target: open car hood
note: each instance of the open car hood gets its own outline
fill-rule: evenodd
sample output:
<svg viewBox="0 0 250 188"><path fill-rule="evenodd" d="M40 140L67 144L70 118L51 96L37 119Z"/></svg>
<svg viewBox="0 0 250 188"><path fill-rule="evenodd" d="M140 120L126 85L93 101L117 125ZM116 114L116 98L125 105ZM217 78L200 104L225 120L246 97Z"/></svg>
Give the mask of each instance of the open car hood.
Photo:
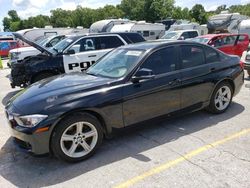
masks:
<svg viewBox="0 0 250 188"><path fill-rule="evenodd" d="M30 45L31 46L32 46L37 49L43 53L44 52L50 56L54 55L53 54L45 48L41 46L36 43L31 41L20 34L15 32L11 33L17 38Z"/></svg>

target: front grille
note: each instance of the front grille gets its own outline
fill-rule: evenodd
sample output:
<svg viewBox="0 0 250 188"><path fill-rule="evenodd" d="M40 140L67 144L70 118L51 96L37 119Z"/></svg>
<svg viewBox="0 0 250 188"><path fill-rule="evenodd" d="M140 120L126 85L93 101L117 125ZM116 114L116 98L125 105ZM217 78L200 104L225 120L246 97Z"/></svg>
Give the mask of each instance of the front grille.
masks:
<svg viewBox="0 0 250 188"><path fill-rule="evenodd" d="M15 63L12 65L11 74L13 76L20 75L24 75L25 73L25 65L22 63Z"/></svg>
<svg viewBox="0 0 250 188"><path fill-rule="evenodd" d="M14 58L14 57L13 53L10 53L10 60L13 60Z"/></svg>

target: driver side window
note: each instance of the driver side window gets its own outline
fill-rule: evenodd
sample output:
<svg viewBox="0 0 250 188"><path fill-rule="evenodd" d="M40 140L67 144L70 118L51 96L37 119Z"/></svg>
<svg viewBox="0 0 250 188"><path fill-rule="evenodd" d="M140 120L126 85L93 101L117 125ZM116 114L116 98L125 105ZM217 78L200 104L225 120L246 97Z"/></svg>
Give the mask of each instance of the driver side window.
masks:
<svg viewBox="0 0 250 188"><path fill-rule="evenodd" d="M159 50L150 55L147 59L142 65L141 68L145 68L149 69L153 71L153 74L157 75L166 73L177 70L176 69L176 62L175 48L173 47L167 47L169 48L161 49Z"/></svg>

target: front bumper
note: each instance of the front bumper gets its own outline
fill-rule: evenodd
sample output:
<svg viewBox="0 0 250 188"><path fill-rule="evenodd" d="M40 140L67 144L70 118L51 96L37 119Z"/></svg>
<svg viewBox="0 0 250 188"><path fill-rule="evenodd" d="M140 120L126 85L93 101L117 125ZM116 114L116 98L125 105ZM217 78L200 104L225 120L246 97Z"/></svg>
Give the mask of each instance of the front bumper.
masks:
<svg viewBox="0 0 250 188"><path fill-rule="evenodd" d="M6 111L6 116L8 120L10 131L11 136L12 136L18 145L23 149L36 155L41 155L46 154L50 152L49 144L51 131L49 130L45 132L35 133L34 130L30 130L32 129L22 127L16 124L15 120L11 119L7 112Z"/></svg>

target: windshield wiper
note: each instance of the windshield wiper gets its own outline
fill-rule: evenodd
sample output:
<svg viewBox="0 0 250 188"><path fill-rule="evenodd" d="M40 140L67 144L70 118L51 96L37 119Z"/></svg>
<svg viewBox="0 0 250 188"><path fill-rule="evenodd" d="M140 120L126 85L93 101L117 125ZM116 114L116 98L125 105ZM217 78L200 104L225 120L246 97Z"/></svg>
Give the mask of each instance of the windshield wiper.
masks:
<svg viewBox="0 0 250 188"><path fill-rule="evenodd" d="M97 74L93 73L85 72L86 74L94 76L97 76Z"/></svg>
<svg viewBox="0 0 250 188"><path fill-rule="evenodd" d="M52 49L58 53L58 49L54 48L52 48Z"/></svg>

